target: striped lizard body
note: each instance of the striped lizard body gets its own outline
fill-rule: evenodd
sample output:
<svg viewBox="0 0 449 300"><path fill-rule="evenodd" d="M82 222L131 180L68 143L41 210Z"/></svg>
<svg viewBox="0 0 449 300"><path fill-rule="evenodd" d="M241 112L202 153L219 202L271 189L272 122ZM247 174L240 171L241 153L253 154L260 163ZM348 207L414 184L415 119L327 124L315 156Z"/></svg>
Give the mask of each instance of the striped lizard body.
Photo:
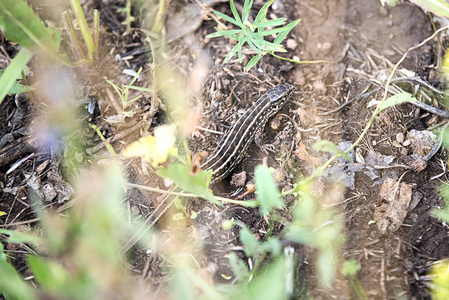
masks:
<svg viewBox="0 0 449 300"><path fill-rule="evenodd" d="M213 170L211 183L215 183L227 176L242 159L254 138L256 134L262 130L269 118L278 112L292 95L293 91L293 86L285 84L281 84L276 86L268 91L259 98L254 105L245 112L224 136L215 150L201 166L202 170ZM123 247L123 251L128 251L137 241L146 232L160 219L173 203L176 197L168 195L164 198L160 204L149 217L145 223ZM176 186L172 191L179 190Z"/></svg>

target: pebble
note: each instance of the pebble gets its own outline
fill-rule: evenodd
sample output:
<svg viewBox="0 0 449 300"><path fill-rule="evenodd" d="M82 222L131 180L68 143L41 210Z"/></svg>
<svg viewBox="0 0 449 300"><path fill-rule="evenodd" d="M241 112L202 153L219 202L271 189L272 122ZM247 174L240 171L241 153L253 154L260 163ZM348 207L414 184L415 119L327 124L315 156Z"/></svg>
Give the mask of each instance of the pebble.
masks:
<svg viewBox="0 0 449 300"><path fill-rule="evenodd" d="M401 144L404 142L405 138L404 134L401 132L399 133L397 133L396 136L396 141Z"/></svg>
<svg viewBox="0 0 449 300"><path fill-rule="evenodd" d="M410 140L407 140L403 142L403 146L406 147L410 146L411 142Z"/></svg>
<svg viewBox="0 0 449 300"><path fill-rule="evenodd" d="M288 39L286 43L286 47L289 49L294 50L297 48L298 44L294 39Z"/></svg>
<svg viewBox="0 0 449 300"><path fill-rule="evenodd" d="M318 94L323 95L325 94L327 90L326 86L323 81L319 80L315 80L317 81L313 82L313 89L314 91L320 93Z"/></svg>
<svg viewBox="0 0 449 300"><path fill-rule="evenodd" d="M380 15L382 15L384 17L388 16L388 11L386 7L382 6L381 6L379 10Z"/></svg>
<svg viewBox="0 0 449 300"><path fill-rule="evenodd" d="M404 147L402 147L401 150L401 154L402 156L406 156L408 153L408 149Z"/></svg>
<svg viewBox="0 0 449 300"><path fill-rule="evenodd" d="M140 213L139 208L136 206L132 206L131 209L132 214L135 215L139 215Z"/></svg>

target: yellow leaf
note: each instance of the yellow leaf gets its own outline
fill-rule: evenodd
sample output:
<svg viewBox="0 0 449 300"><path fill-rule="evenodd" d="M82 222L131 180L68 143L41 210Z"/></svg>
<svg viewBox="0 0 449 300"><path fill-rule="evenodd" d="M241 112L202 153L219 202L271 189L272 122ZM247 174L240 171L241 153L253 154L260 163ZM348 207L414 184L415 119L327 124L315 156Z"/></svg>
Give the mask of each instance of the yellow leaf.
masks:
<svg viewBox="0 0 449 300"><path fill-rule="evenodd" d="M145 161L149 162L153 167L157 167L158 165L167 161L168 155L177 155L177 149L174 145L176 141L175 134L176 127L173 125L161 125L154 130L154 136L143 137L137 141L130 144L120 153L126 158L139 156L143 157Z"/></svg>

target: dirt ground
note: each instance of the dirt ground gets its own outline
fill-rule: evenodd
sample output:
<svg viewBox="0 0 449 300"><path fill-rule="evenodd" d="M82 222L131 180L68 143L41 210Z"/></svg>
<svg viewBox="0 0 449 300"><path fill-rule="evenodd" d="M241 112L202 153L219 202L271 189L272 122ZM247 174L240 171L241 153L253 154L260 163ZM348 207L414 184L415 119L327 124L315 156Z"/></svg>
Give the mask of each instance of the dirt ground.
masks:
<svg viewBox="0 0 449 300"><path fill-rule="evenodd" d="M232 174L244 174L249 182L253 179L255 166L266 160L268 165L284 171L286 175L279 184L281 188L290 188L299 177L311 175L318 162L325 162L326 156L311 149L312 145L322 139L330 140L337 145L356 141L372 114L374 107L367 108L368 102L382 99L384 84L393 66L410 47L418 44L433 33L429 17L420 9L408 3L401 3L395 7L381 7L379 0L305 0L301 1L276 1L268 16L302 20L286 41L288 52L283 56L305 60L327 60L333 63L297 65L266 56L248 74L235 58L225 65L220 64L232 47L225 38L205 39L206 35L214 31L215 21L202 19L200 15L182 17L185 3L173 1L168 12L167 33L174 67L189 83L194 95L192 103L202 105L201 128L223 132L263 93L275 84L288 83L296 87L294 97L280 112L295 119L301 129L300 137L291 121L283 120L278 130L265 129L264 143L276 150L268 155L253 144L244 159ZM449 256L448 227L432 215L432 209L444 206L444 201L437 192L438 186L447 181L445 152L442 148L420 169L410 167L407 158L416 151L405 145L411 131L431 129L445 120L410 104L403 104L383 112L375 121L353 154L356 160L378 158L370 172L349 164L341 170L346 173L345 192L333 205L344 219L346 240L341 254L343 259L354 258L361 267L356 277L370 299L430 299L428 270L435 262ZM0 106L0 156L3 193L0 200L0 210L9 214L0 218L0 226L8 228L32 223L35 218L28 199L29 174L41 171L34 180L37 191L54 190L46 203L48 207L60 209L71 195L70 187L60 175L59 162L49 151L34 152L33 139L24 139L38 108L26 97L8 97ZM198 212L194 228L182 224L168 224L163 233L168 236L182 227L190 230L187 235L201 240L204 263L214 263L216 281L225 282L222 275L232 276L227 253L239 248L238 231L225 231L220 228L221 221L233 217L243 221L255 233L262 237L267 222L253 209L232 205L223 209L201 200L191 200L187 206L187 210ZM138 30L122 37L125 28L115 10L120 3L87 1L86 9L99 9L105 34L101 64L106 77L125 82L127 77L120 71L124 68L136 70L142 66L144 80L150 78L152 70L148 69L150 54ZM413 77L422 80L399 82L401 89L411 92L427 85L439 90L443 90L443 83L438 74L439 59L443 53L435 39L411 52L400 67L397 77ZM312 263L313 251L297 245L297 253L301 260L298 266L296 298L333 299L355 299L344 276L338 276L331 290L317 286L317 275ZM379 227L379 208L383 202L381 187L387 178L409 185L413 204L397 228L383 232ZM125 133L114 139L113 145L117 151L166 120L162 106L146 94L136 105L140 120L127 120L123 129ZM91 84L96 110L90 117L108 139L117 129L105 120L117 113L109 103L108 85L92 75ZM165 280L163 255L149 255L140 249L132 249L130 273L149 279L154 285ZM128 193L129 209L145 217L156 207L161 195L133 189ZM165 184L138 159L127 162L127 176L132 182L163 188ZM221 137L209 131L195 130L190 141L191 152L212 151ZM213 188L217 195L235 198L244 193L242 184L234 184L232 175ZM35 156L10 173L6 174L13 163L33 152ZM12 158L2 155L10 145L23 147ZM230 15L229 4L216 2L212 8ZM103 151L100 141L93 139L89 154ZM19 271L27 273L25 264L19 256L14 263ZM6 43L3 50L12 55L17 49ZM332 171L328 172L323 180L332 183ZM145 19L140 17L135 25L144 27ZM430 103L444 110L444 105L435 100ZM264 2L255 0L254 8L259 9ZM380 167L380 159L392 159ZM244 56L247 62L252 53L247 51ZM275 231L282 232L283 226L279 223ZM287 204L293 204L294 199L286 197ZM311 155L305 157L301 147ZM123 60L113 61L118 54ZM244 199L255 198L253 193ZM288 208L284 217L289 218Z"/></svg>

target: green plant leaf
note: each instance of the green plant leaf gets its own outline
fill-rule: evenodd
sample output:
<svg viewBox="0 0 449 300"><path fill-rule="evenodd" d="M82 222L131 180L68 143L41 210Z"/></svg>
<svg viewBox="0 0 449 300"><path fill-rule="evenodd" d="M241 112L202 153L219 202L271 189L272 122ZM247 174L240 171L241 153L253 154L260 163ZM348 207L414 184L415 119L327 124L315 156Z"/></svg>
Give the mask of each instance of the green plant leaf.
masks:
<svg viewBox="0 0 449 300"><path fill-rule="evenodd" d="M242 61L242 48L247 39L246 37L241 36L241 37L237 45L238 47L238 59L241 64Z"/></svg>
<svg viewBox="0 0 449 300"><path fill-rule="evenodd" d="M406 92L402 92L402 93L397 94L390 97L386 99L379 109L379 112L396 105L401 104L405 102L412 102L417 101L416 98L413 97L412 94Z"/></svg>
<svg viewBox="0 0 449 300"><path fill-rule="evenodd" d="M286 29L284 28L275 28L270 30L264 31L262 31L258 33L258 36L263 37L261 36L266 36L279 33L280 32L282 32Z"/></svg>
<svg viewBox="0 0 449 300"><path fill-rule="evenodd" d="M230 254L229 252L229 262L234 274L237 278L245 278L249 277L249 272L248 268L244 262L237 256L235 252L231 252Z"/></svg>
<svg viewBox="0 0 449 300"><path fill-rule="evenodd" d="M343 157L349 161L352 161L350 157L345 153L338 148L335 144L330 141L326 140L321 140L313 145L313 149L317 151L321 151L326 152L333 154L336 154Z"/></svg>
<svg viewBox="0 0 449 300"><path fill-rule="evenodd" d="M248 288L241 291L231 299L243 299L247 300L252 299L260 299L281 300L290 299L286 294L286 274L287 270L285 266L285 260L283 256L280 256L271 263L268 266L264 271L259 273L249 284Z"/></svg>
<svg viewBox="0 0 449 300"><path fill-rule="evenodd" d="M253 233L246 227L243 227L240 231L240 240L244 246L244 252L247 257L250 257L259 252L259 242L255 237Z"/></svg>
<svg viewBox="0 0 449 300"><path fill-rule="evenodd" d="M230 3L230 7L236 21L239 23L243 24L243 22L242 22L239 14L238 13L234 3L234 0L231 0Z"/></svg>
<svg viewBox="0 0 449 300"><path fill-rule="evenodd" d="M277 37L275 38L274 43L276 44L280 44L286 37L290 32L301 20L302 19L298 19L290 23L284 27L285 31L279 33Z"/></svg>
<svg viewBox="0 0 449 300"><path fill-rule="evenodd" d="M266 16L268 8L271 6L274 1L275 0L272 0L268 2L264 4L264 5L260 10L258 13L254 22L254 25L256 25L262 22L266 19Z"/></svg>
<svg viewBox="0 0 449 300"><path fill-rule="evenodd" d="M285 207L285 204L281 197L277 185L273 179L267 167L262 165L258 165L255 169L255 181L257 194L260 204L260 214L264 215L267 213L272 213L274 209L280 209Z"/></svg>
<svg viewBox="0 0 449 300"><path fill-rule="evenodd" d="M258 24L255 23L254 26L257 28L273 27L278 26L284 25L287 18L280 18L278 19L270 20L262 22L261 22Z"/></svg>
<svg viewBox="0 0 449 300"><path fill-rule="evenodd" d="M223 62L223 63L227 63L240 49L241 51L241 47L242 47L240 44L240 40L239 43L234 46L233 48L228 54L225 58Z"/></svg>
<svg viewBox="0 0 449 300"><path fill-rule="evenodd" d="M70 276L66 270L60 265L52 261L46 260L44 258L34 255L32 255L27 257L28 264L34 275L37 280L44 290L51 292L60 292L66 290L67 285L71 283Z"/></svg>
<svg viewBox="0 0 449 300"><path fill-rule="evenodd" d="M6 95L10 93L12 88L16 82L16 79L21 78L21 73L24 69L29 61L32 57L32 53L23 47L19 52L14 58L11 62L7 68L3 73L0 78L0 104Z"/></svg>
<svg viewBox="0 0 449 300"><path fill-rule="evenodd" d="M23 85L17 82L13 82L13 84L8 93L6 93L10 95L15 94L19 94L26 93L35 89L35 88L28 86ZM5 71L0 69L0 79L4 72ZM1 78L0 80L2 80Z"/></svg>
<svg viewBox="0 0 449 300"><path fill-rule="evenodd" d="M14 267L5 261L0 260L0 293L7 299L28 299L33 300L37 299L37 298L30 286L29 286L22 280L20 276L14 268Z"/></svg>
<svg viewBox="0 0 449 300"><path fill-rule="evenodd" d="M352 277L356 275L357 273L361 268L360 266L354 258L344 261L341 271L341 274L345 276L349 276Z"/></svg>
<svg viewBox="0 0 449 300"><path fill-rule="evenodd" d="M246 67L245 65L245 70L248 71L257 64L257 62L261 59L263 55L259 54L255 56L247 63Z"/></svg>
<svg viewBox="0 0 449 300"><path fill-rule="evenodd" d="M152 90L150 89L137 86L123 85L124 88L128 88L130 89L139 91L144 92L152 92Z"/></svg>
<svg viewBox="0 0 449 300"><path fill-rule="evenodd" d="M312 191L313 187L310 181L301 181L296 188L300 196L300 200L293 209L293 221L289 223L284 231L284 235L287 239L316 248L318 252L317 267L319 271L319 276L321 284L325 286L331 283L335 273L337 261L334 259L339 256L338 251L344 240L341 230L343 225L341 218L333 211L320 205L319 199L316 199Z"/></svg>
<svg viewBox="0 0 449 300"><path fill-rule="evenodd" d="M278 256L282 253L282 243L278 240L280 239L276 238L273 237L261 244L262 251L263 250L270 252L273 256L277 257Z"/></svg>
<svg viewBox="0 0 449 300"><path fill-rule="evenodd" d="M399 0L380 0L380 1L383 7L385 4L386 2L389 5L395 7L398 1Z"/></svg>
<svg viewBox="0 0 449 300"><path fill-rule="evenodd" d="M52 37L51 31L46 28L39 18L24 0L16 0L12 1L8 0L0 0L0 27L5 33L9 40L13 41L28 49L33 50L40 48L48 52L52 53L56 52L56 47Z"/></svg>
<svg viewBox="0 0 449 300"><path fill-rule="evenodd" d="M413 3L420 7L425 11L429 11L438 16L448 18L449 16L449 4L444 0L411 0L409 1ZM391 6L390 2L395 2L393 1L387 1Z"/></svg>
<svg viewBox="0 0 449 300"><path fill-rule="evenodd" d="M248 39L247 40L249 46L259 54L262 54L264 49L262 47L258 42L253 35L254 33L249 30L248 30L246 35Z"/></svg>
<svg viewBox="0 0 449 300"><path fill-rule="evenodd" d="M251 9L253 4L253 0L245 0L243 9L242 18L242 23L245 24L245 23L248 19L250 12Z"/></svg>
<svg viewBox="0 0 449 300"><path fill-rule="evenodd" d="M0 229L0 233L5 234L10 236L5 240L9 243L27 243L36 244L36 242L40 241L40 238L32 235L30 234L20 232L12 230L4 229Z"/></svg>
<svg viewBox="0 0 449 300"><path fill-rule="evenodd" d="M224 36L229 37L235 39L236 35L242 32L242 30L241 29L233 30L218 30L218 28L216 28L217 30L217 32L213 33L208 35L207 38L211 38L220 36Z"/></svg>
<svg viewBox="0 0 449 300"><path fill-rule="evenodd" d="M237 26L242 28L244 27L243 23L239 22L240 21L235 20L228 16L218 11L214 10L213 12L218 16L227 21Z"/></svg>
<svg viewBox="0 0 449 300"><path fill-rule="evenodd" d="M257 42L257 44L261 45L262 48L267 51L274 52L286 52L282 45L278 44L275 44L264 40L261 36L257 35L254 36L254 37Z"/></svg>
<svg viewBox="0 0 449 300"><path fill-rule="evenodd" d="M224 36L221 34L221 30L218 29L218 27L215 27L216 32L211 33L206 36L206 38L214 38Z"/></svg>
<svg viewBox="0 0 449 300"><path fill-rule="evenodd" d="M174 181L176 185L180 187L183 190L195 194L216 204L222 206L222 205L214 196L211 192L208 186L211 181L212 171L202 171L196 176L190 175L190 171L189 167L179 164L173 164L168 168L164 168L157 171L157 175L170 180Z"/></svg>

